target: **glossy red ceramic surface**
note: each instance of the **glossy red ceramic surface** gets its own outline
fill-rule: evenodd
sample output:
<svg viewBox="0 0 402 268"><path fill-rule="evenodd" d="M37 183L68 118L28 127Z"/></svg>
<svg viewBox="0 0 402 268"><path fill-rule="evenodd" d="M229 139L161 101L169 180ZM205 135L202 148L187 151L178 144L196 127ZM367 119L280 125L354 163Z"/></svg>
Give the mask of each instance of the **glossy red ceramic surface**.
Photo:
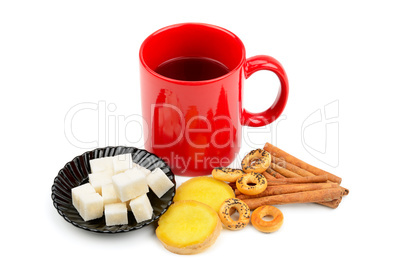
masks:
<svg viewBox="0 0 402 268"><path fill-rule="evenodd" d="M176 175L193 176L209 174L214 167L229 165L235 158L240 149L241 141L241 125L261 126L271 123L280 115L286 104L288 93L288 83L286 75L281 65L274 59L268 56L257 56L246 60L244 46L240 39L232 33L222 28L211 25L196 23L184 23L163 28L149 36L143 43L140 50L140 69L142 108L144 123L144 130L145 148L165 160ZM162 63L175 57L206 57L219 61L228 67L230 72L215 79L199 81L186 81L171 79L158 74L154 70ZM275 102L270 108L261 113L251 113L242 108L241 100L244 80L257 70L270 70L277 74L281 83L281 89Z"/></svg>

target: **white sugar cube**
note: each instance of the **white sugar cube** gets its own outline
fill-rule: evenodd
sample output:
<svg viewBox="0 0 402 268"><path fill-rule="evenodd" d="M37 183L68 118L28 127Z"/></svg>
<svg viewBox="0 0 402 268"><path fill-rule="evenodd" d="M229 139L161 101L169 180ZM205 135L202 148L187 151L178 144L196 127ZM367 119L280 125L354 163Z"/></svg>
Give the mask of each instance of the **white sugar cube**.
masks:
<svg viewBox="0 0 402 268"><path fill-rule="evenodd" d="M139 164L133 162L133 168L137 168L141 170L145 175L146 176L150 174L151 172L152 171L144 167L139 165Z"/></svg>
<svg viewBox="0 0 402 268"><path fill-rule="evenodd" d="M102 188L102 196L104 201L104 205L109 204L115 203L119 203L120 201L120 200L117 196L115 189L112 183L108 183L110 184L103 185Z"/></svg>
<svg viewBox="0 0 402 268"><path fill-rule="evenodd" d="M101 158L93 159L89 161L91 170L91 173L108 172L112 172L113 174L113 157L105 157Z"/></svg>
<svg viewBox="0 0 402 268"><path fill-rule="evenodd" d="M132 179L135 183L135 192L132 194L134 195L133 198L149 192L146 176L143 171L139 169L134 167L124 172L130 177L131 181Z"/></svg>
<svg viewBox="0 0 402 268"><path fill-rule="evenodd" d="M102 195L102 186L105 185L112 183L112 175L108 172L102 172L98 173L93 173L88 175L90 184L95 188L96 192Z"/></svg>
<svg viewBox="0 0 402 268"><path fill-rule="evenodd" d="M105 215L106 225L108 226L119 225L128 224L128 221L127 208L125 203L112 203L114 204L109 204L105 205Z"/></svg>
<svg viewBox="0 0 402 268"><path fill-rule="evenodd" d="M78 211L81 217L86 221L87 221L99 218L103 216L103 200L102 196L97 193L91 193L87 194L84 194L80 196L80 202L79 209Z"/></svg>
<svg viewBox="0 0 402 268"><path fill-rule="evenodd" d="M137 223L148 220L152 218L153 210L153 209L149 200L146 194L144 194L130 201L130 206L135 218L137 222Z"/></svg>
<svg viewBox="0 0 402 268"><path fill-rule="evenodd" d="M96 192L93 186L89 183L85 183L85 184L75 187L71 189L72 197L72 203L74 207L78 210L80 209L80 197L85 194L95 193Z"/></svg>
<svg viewBox="0 0 402 268"><path fill-rule="evenodd" d="M113 162L114 174L117 174L125 171L131 168L132 168L132 157L131 153L127 153L129 154L123 154L114 156L113 158Z"/></svg>
<svg viewBox="0 0 402 268"><path fill-rule="evenodd" d="M146 178L147 178L147 182L149 186L156 195L160 198L171 188L175 185L173 183L160 168L157 168L151 172Z"/></svg>
<svg viewBox="0 0 402 268"><path fill-rule="evenodd" d="M138 182L130 177L127 173L120 173L118 174L113 176L112 178L113 184L117 194L118 198L123 202L125 202L138 196L140 191L137 188L137 186Z"/></svg>

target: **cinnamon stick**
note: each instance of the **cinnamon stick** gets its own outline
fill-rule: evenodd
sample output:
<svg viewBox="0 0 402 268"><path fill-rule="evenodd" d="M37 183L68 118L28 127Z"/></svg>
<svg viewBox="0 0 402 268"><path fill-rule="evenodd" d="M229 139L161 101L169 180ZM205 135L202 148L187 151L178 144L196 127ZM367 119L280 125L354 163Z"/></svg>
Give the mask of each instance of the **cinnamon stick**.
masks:
<svg viewBox="0 0 402 268"><path fill-rule="evenodd" d="M321 175L317 176L305 177L285 178L286 177L282 178L273 180L269 180L266 176L268 184L270 181L274 182L278 182L286 184L286 183L290 184L289 183L295 184L293 183L312 183L327 182L328 180L328 175ZM266 172L262 173L265 177Z"/></svg>
<svg viewBox="0 0 402 268"><path fill-rule="evenodd" d="M243 201L248 205L251 210L253 210L263 205L278 205L294 203L299 203L322 202L328 202L336 199L340 199L342 196L342 189L339 187L333 188L317 190L304 192L292 193L280 195L275 195L262 197L258 198L244 199Z"/></svg>
<svg viewBox="0 0 402 268"><path fill-rule="evenodd" d="M345 196L349 194L349 189L345 188L341 186L341 188L343 191L342 195Z"/></svg>
<svg viewBox="0 0 402 268"><path fill-rule="evenodd" d="M271 186L267 186L267 187L262 193L255 195L245 195L241 193L236 189L235 192L237 198L242 200L246 199L263 197L265 196L278 195L292 193L308 191L323 189L339 187L339 185L335 183L305 183L303 184L291 184Z"/></svg>
<svg viewBox="0 0 402 268"><path fill-rule="evenodd" d="M287 184L289 183L278 181L277 181L278 179L266 172L264 172L262 173L267 180L267 186L280 185Z"/></svg>
<svg viewBox="0 0 402 268"><path fill-rule="evenodd" d="M284 178L284 176L279 173L275 171L270 168L269 168L264 172L267 173L276 178Z"/></svg>
<svg viewBox="0 0 402 268"><path fill-rule="evenodd" d="M267 142L264 147L264 150L268 151L271 155L280 158L284 159L287 163L290 163L297 166L314 174L315 175L328 175L328 180L332 181L339 184L341 183L341 178L323 170L313 166L297 158L282 150Z"/></svg>
<svg viewBox="0 0 402 268"><path fill-rule="evenodd" d="M274 163L271 163L270 168L279 173L285 177L302 177L302 176L289 170Z"/></svg>
<svg viewBox="0 0 402 268"><path fill-rule="evenodd" d="M264 175L267 180L275 180L276 178L270 174L266 172L261 173Z"/></svg>
<svg viewBox="0 0 402 268"><path fill-rule="evenodd" d="M317 202L317 204L318 204L332 208L337 208L342 200L342 196L341 198L332 200L333 201L323 202Z"/></svg>
<svg viewBox="0 0 402 268"><path fill-rule="evenodd" d="M288 184L292 184L287 182L281 181L278 179L276 179L274 180L267 180L267 186L283 185Z"/></svg>
<svg viewBox="0 0 402 268"><path fill-rule="evenodd" d="M279 166L284 168L303 177L312 176L314 176L314 174L303 169L297 166L287 162L282 159L271 155L272 162Z"/></svg>

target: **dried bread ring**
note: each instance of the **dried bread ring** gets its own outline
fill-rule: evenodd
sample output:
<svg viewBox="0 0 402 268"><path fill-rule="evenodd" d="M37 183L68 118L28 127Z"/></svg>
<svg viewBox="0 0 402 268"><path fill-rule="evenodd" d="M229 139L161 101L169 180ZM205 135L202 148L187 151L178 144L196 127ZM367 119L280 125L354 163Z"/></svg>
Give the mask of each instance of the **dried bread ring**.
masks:
<svg viewBox="0 0 402 268"><path fill-rule="evenodd" d="M281 211L277 208L272 206L266 205L264 206L259 207L253 211L251 218L252 225L258 230L265 233L270 233L276 231L282 226L283 222L283 215ZM263 220L264 216L272 216L274 220L268 221Z"/></svg>
<svg viewBox="0 0 402 268"><path fill-rule="evenodd" d="M240 230L247 226L250 220L250 210L248 206L244 202L237 198L230 198L226 200L222 203L222 204L219 211L219 216L221 220L221 221L227 229L232 230ZM236 221L231 218L230 214L233 209L237 210L239 214L239 219Z"/></svg>
<svg viewBox="0 0 402 268"><path fill-rule="evenodd" d="M248 153L243 159L241 165L244 172L248 173L252 172L261 173L267 170L271 163L271 154L268 152L262 149L255 149Z"/></svg>
<svg viewBox="0 0 402 268"><path fill-rule="evenodd" d="M262 174L258 173L250 172L252 173L246 173L239 178L236 182L236 186L239 191L244 194L249 195L254 195L258 194L262 192L266 189L267 185L267 181L265 177ZM253 184L255 185L250 185Z"/></svg>
<svg viewBox="0 0 402 268"><path fill-rule="evenodd" d="M244 174L245 174L242 170L238 169L229 168L217 167L219 168L214 168L212 172L212 176L216 179L229 182L234 182Z"/></svg>

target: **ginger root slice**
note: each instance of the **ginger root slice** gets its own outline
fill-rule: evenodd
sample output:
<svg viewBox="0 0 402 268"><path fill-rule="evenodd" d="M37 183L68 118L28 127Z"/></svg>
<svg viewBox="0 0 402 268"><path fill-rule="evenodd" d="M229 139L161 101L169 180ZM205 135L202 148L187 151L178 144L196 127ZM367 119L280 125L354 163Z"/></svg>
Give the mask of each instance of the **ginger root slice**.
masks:
<svg viewBox="0 0 402 268"><path fill-rule="evenodd" d="M165 248L173 253L185 255L200 253L205 250L213 244L214 244L219 235L222 228L222 224L216 211L206 204L192 200L184 200L173 203L165 213L160 217L156 231L157 237Z"/></svg>

